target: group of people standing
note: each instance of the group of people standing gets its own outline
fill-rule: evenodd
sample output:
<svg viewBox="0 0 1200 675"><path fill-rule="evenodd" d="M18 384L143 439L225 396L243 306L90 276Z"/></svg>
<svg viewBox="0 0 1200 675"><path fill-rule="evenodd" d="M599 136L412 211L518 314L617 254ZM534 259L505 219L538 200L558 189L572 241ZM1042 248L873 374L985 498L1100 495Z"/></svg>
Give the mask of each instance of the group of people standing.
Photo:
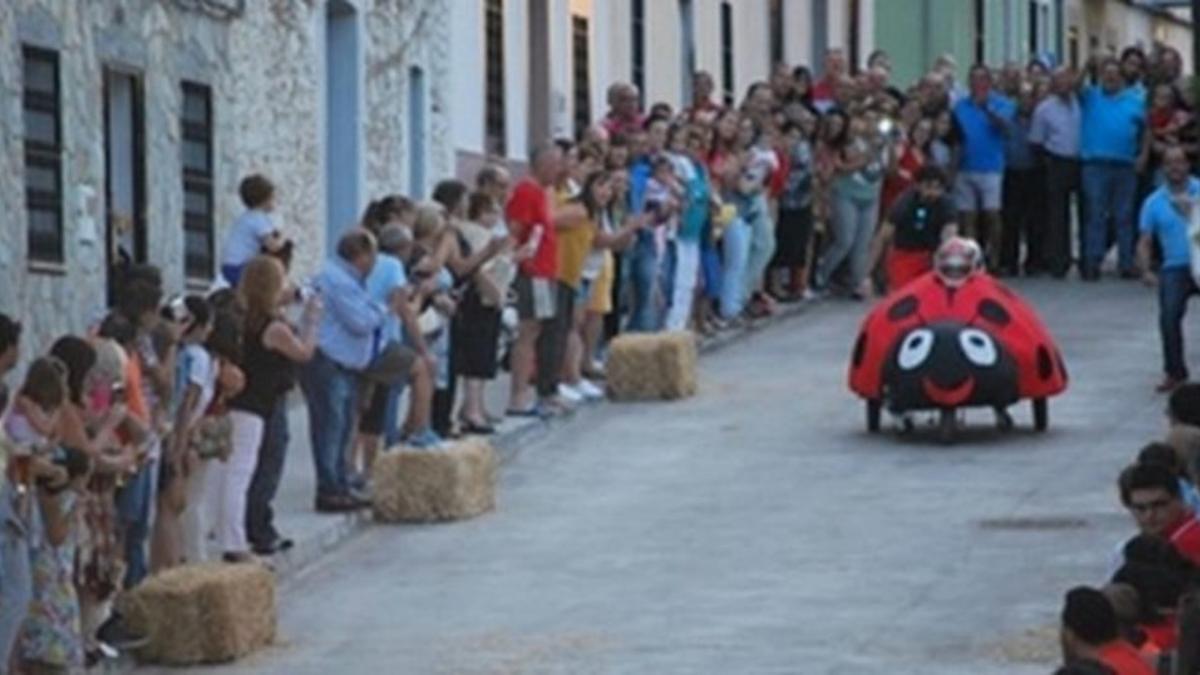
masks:
<svg viewBox="0 0 1200 675"><path fill-rule="evenodd" d="M316 479L314 505L318 512L348 512L370 505L370 467L379 451L396 444L433 450L459 434L492 434L504 416L549 418L603 395L605 340L622 331L693 330L703 335L770 315L782 304L832 294L861 299L927 272L940 241L959 232L978 238L997 272L1065 275L1072 264L1069 198L1081 186L1080 275L1093 280L1111 240L1119 244L1119 272L1135 273L1132 207L1138 194L1152 194L1142 214L1143 272L1158 268L1166 319L1175 321L1196 285L1181 269L1180 194L1200 194L1187 172L1196 150L1193 118L1180 89L1178 55L1166 50L1095 61L1082 76L1037 60L1022 68L972 68L964 90L949 56L905 91L892 84L888 56L877 51L858 74L837 49L828 52L821 75L780 64L737 103L704 71L693 74L693 98L680 110L659 102L644 110L640 91L628 82L610 86L606 116L574 138L543 142L528 154L528 175L516 182L505 162L488 162L470 181L443 180L426 196L387 195L369 203L314 276L300 280L290 271L294 246L272 215L278 194L268 177L249 175L238 188L245 210L225 233L218 284L210 294L166 297L160 272L151 265L125 265L111 310L102 321L36 352L14 394L1 396L0 666L70 669L139 640L111 609L114 596L156 570L215 557L239 563L286 551L293 543L276 529L273 506L289 444L288 392L303 392ZM0 376L16 366L22 328L0 314ZM507 407L491 410L483 391L505 365L511 372ZM1170 377L1182 380L1180 336L1164 337ZM1169 187L1153 193L1161 173Z"/></svg>

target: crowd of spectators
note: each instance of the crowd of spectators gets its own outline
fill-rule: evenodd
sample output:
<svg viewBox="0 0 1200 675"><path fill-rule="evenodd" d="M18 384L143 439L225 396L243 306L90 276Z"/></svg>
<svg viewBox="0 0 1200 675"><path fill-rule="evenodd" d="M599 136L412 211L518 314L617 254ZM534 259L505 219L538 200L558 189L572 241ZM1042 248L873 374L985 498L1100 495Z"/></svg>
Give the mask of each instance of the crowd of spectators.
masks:
<svg viewBox="0 0 1200 675"><path fill-rule="evenodd" d="M1138 533L1112 552L1103 586L1079 586L1067 592L1061 617L1061 642L1065 663L1059 674L1154 675L1158 673L1195 672L1197 650L1195 624L1200 615L1185 616L1200 591L1200 521L1196 520L1200 502L1197 480L1200 476L1200 385L1189 383L1176 388L1169 397L1167 433L1162 441L1148 443L1119 475L1116 486L1120 501L1136 522Z"/></svg>
<svg viewBox="0 0 1200 675"><path fill-rule="evenodd" d="M444 180L427 195L384 195L368 204L315 275L302 280L289 273L294 244L272 217L277 189L266 176L248 176L238 188L246 210L228 229L212 294L167 297L159 270L147 264L125 267L109 314L82 334L61 337L24 367L24 382L1 399L4 468L0 499L0 660L18 672L65 672L140 641L112 610L114 598L157 570L210 559L249 562L288 549L293 543L277 530L272 507L288 449L288 392L297 386L303 393L316 478L313 507L320 512L350 512L370 505L370 466L382 448L398 444L435 451L453 436L494 433L502 416L552 418L603 395L604 344L619 331L689 330L705 335L774 314L780 304L829 296L863 299L927 271L940 240L960 231L979 240L995 273L1064 276L1075 263L1084 279L1095 280L1112 241L1119 246L1118 273L1137 277L1133 206L1138 193L1150 194L1170 153L1196 154L1194 122L1181 88L1178 54L1166 49L1092 61L1082 74L1035 59L1025 67L971 67L964 90L953 59L944 55L921 81L903 90L891 81L889 56L877 51L858 73L836 48L827 54L819 80L805 67L776 66L768 80L751 84L740 104L717 100L711 75L695 73L693 98L681 111L657 102L644 112L638 88L623 82L609 87L607 116L574 139L549 140L530 150L527 175L516 182L504 163L490 162L471 181ZM1179 496L1175 482L1158 486L1159 468L1138 468L1123 480L1125 503L1142 515ZM21 327L0 314L0 375L16 367ZM512 372L506 410L490 410L483 390L504 367ZM1070 198L1081 187L1081 229L1072 237ZM1179 307L1195 289L1189 275L1172 287Z"/></svg>

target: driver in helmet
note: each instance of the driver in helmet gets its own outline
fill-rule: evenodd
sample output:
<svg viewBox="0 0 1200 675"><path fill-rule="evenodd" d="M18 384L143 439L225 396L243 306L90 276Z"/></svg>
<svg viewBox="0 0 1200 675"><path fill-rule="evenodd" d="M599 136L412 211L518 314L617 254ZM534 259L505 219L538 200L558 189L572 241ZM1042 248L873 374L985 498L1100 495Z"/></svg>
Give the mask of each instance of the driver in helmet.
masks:
<svg viewBox="0 0 1200 675"><path fill-rule="evenodd" d="M943 242L934 255L934 271L941 282L946 286L952 288L960 287L974 274L982 270L983 260L982 251L978 243L973 240L959 237L952 237Z"/></svg>

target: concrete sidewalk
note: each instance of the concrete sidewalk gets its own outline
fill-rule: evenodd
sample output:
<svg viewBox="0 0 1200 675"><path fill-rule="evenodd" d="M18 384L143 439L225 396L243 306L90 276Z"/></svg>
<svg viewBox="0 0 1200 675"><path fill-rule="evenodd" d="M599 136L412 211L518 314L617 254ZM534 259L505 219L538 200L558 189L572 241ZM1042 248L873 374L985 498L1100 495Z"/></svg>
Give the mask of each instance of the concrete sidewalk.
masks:
<svg viewBox="0 0 1200 675"><path fill-rule="evenodd" d="M284 474L275 503L276 525L281 534L294 540L294 548L271 558L281 583L285 583L299 572L344 543L372 522L369 509L349 514L323 514L314 512L315 474L309 441L307 411L297 390L291 394L289 417L290 440ZM602 402L581 406L573 415L547 422L534 419L505 418L492 441L500 455L501 465L511 462L522 447L556 427L569 423L580 416L589 414L591 408L608 403ZM779 305L779 314L702 340L700 344L700 353L709 353L770 325L802 313L810 304ZM489 410L497 415L504 412L507 402L509 379L505 372L489 385L486 394Z"/></svg>

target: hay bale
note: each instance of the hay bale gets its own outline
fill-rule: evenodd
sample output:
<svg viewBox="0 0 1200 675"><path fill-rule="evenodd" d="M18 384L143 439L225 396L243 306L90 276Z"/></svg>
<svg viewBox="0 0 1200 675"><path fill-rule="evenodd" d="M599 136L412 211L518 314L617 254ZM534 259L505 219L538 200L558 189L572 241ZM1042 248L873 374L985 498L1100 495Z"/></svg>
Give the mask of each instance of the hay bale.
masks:
<svg viewBox="0 0 1200 675"><path fill-rule="evenodd" d="M1059 628L1056 624L1027 630L1020 635L1011 638L995 646L993 654L1001 660L1017 663L1042 664L1055 664L1061 659L1061 649L1059 635Z"/></svg>
<svg viewBox="0 0 1200 675"><path fill-rule="evenodd" d="M148 644L137 652L138 659L145 662L174 665L225 662L239 658L272 642L276 629L275 579L271 571L259 564L205 563L174 568L153 576L121 598L120 607L123 615L133 629L150 637Z"/></svg>
<svg viewBox="0 0 1200 675"><path fill-rule="evenodd" d="M495 501L494 492L497 468L497 457L490 443L483 439L469 438L454 443L443 450L417 450L399 447L379 456L372 469L372 500L375 519L382 522L434 522L467 519L493 509Z"/></svg>
<svg viewBox="0 0 1200 675"><path fill-rule="evenodd" d="M612 341L606 367L606 379L611 397L616 400L632 400L679 399L694 395L697 389L697 350L695 338L690 332L670 332L666 333L637 333L621 335Z"/></svg>

